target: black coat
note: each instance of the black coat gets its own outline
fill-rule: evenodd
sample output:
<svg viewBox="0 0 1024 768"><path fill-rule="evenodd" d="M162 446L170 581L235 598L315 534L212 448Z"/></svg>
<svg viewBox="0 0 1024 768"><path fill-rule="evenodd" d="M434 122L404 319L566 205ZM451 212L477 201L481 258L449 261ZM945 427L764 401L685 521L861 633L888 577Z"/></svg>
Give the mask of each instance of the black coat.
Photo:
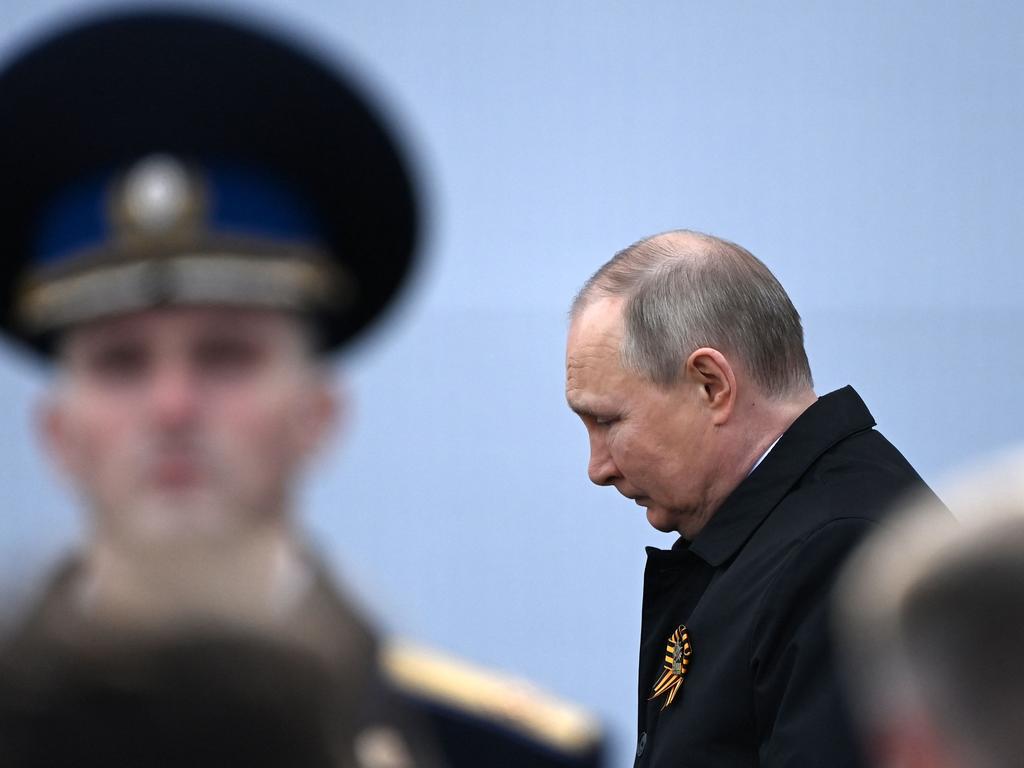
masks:
<svg viewBox="0 0 1024 768"><path fill-rule="evenodd" d="M863 765L840 690L830 635L830 591L842 561L900 496L927 486L900 453L874 428L873 418L855 391L849 386L820 398L796 420L755 470L736 488L692 542L681 539L668 551L649 548L645 575L640 656L637 766L838 768ZM672 703L663 709L671 690L650 701L654 686L671 662L670 637L682 624L688 635L690 654L677 659L684 676Z"/></svg>

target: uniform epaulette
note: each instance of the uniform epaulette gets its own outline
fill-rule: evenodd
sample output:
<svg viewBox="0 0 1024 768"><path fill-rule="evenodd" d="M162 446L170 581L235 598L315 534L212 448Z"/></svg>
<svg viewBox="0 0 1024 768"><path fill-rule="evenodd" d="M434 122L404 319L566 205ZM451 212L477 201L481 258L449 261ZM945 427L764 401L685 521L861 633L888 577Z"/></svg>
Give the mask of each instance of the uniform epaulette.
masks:
<svg viewBox="0 0 1024 768"><path fill-rule="evenodd" d="M520 678L490 670L438 652L409 644L391 641L382 648L382 666L391 683L408 694L432 701L515 732L524 738L541 744L554 751L578 755L597 752L602 742L602 731L596 719L582 709L549 694Z"/></svg>

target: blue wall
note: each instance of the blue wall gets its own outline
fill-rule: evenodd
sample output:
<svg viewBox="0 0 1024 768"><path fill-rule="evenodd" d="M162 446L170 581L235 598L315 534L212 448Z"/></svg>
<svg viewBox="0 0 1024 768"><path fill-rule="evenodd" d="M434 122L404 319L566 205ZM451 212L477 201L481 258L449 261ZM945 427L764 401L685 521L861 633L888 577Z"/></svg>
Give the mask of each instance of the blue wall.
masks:
<svg viewBox="0 0 1024 768"><path fill-rule="evenodd" d="M316 542L394 631L518 673L595 709L618 736L617 763L627 764L632 751L636 652L644 545L667 546L672 539L649 529L637 506L587 482L585 433L563 403L565 308L582 281L617 249L648 233L685 225L740 241L774 269L804 316L810 356L820 393L851 382L861 391L883 429L929 480L965 460L1022 437L1018 390L1024 371L1018 338L1024 323L1020 258L1024 119L1024 5L1010 2L594 3L529 0L513 3L387 1L367 2L266 0L246 7L314 40L363 72L388 113L403 124L431 202L424 265L401 307L339 366L354 405L347 431L317 468L307 497L307 522ZM0 575L35 573L77 534L73 502L57 489L34 444L29 415L43 377L2 349L0 395L10 414L0 439L0 491L7 509L0 538ZM0 50L81 2L6 0L0 14Z"/></svg>

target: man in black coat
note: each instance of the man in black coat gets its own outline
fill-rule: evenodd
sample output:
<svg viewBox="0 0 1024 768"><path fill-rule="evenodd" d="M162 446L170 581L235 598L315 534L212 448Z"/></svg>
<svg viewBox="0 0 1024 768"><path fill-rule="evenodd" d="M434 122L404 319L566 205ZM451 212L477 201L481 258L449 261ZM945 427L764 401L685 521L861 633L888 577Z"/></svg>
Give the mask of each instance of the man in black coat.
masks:
<svg viewBox="0 0 1024 768"><path fill-rule="evenodd" d="M591 449L589 476L595 484L612 486L646 510L647 519L656 529L681 535L670 551L648 548L641 631L636 766L733 766L856 766L862 764L838 686L828 625L828 596L841 561L898 496L925 484L898 451L874 429L874 418L849 386L818 398L814 393L798 314L780 284L761 262L737 245L698 233L670 232L644 240L619 253L592 277L574 301L567 353L567 400L586 425Z"/></svg>

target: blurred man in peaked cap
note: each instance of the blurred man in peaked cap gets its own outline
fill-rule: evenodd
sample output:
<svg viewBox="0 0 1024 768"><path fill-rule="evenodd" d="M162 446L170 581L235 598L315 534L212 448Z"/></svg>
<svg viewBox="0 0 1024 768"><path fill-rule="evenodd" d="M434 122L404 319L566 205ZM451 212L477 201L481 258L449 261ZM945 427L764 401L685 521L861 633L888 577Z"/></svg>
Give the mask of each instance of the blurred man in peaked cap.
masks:
<svg viewBox="0 0 1024 768"><path fill-rule="evenodd" d="M45 443L89 511L89 536L79 554L68 561L8 644L10 653L85 646L114 627L151 628L200 619L237 622L297 639L331 662L344 681L355 722L352 763L365 766L464 765L594 765L600 760L600 738L585 715L531 693L512 694L508 682L453 661L383 644L301 542L293 501L300 474L331 429L338 405L324 361L379 316L398 292L413 263L418 211L407 166L390 133L357 90L337 73L280 35L236 20L184 11L119 11L77 22L23 49L0 71L0 216L8 260L0 280L6 335L55 366L55 382L40 419Z"/></svg>

